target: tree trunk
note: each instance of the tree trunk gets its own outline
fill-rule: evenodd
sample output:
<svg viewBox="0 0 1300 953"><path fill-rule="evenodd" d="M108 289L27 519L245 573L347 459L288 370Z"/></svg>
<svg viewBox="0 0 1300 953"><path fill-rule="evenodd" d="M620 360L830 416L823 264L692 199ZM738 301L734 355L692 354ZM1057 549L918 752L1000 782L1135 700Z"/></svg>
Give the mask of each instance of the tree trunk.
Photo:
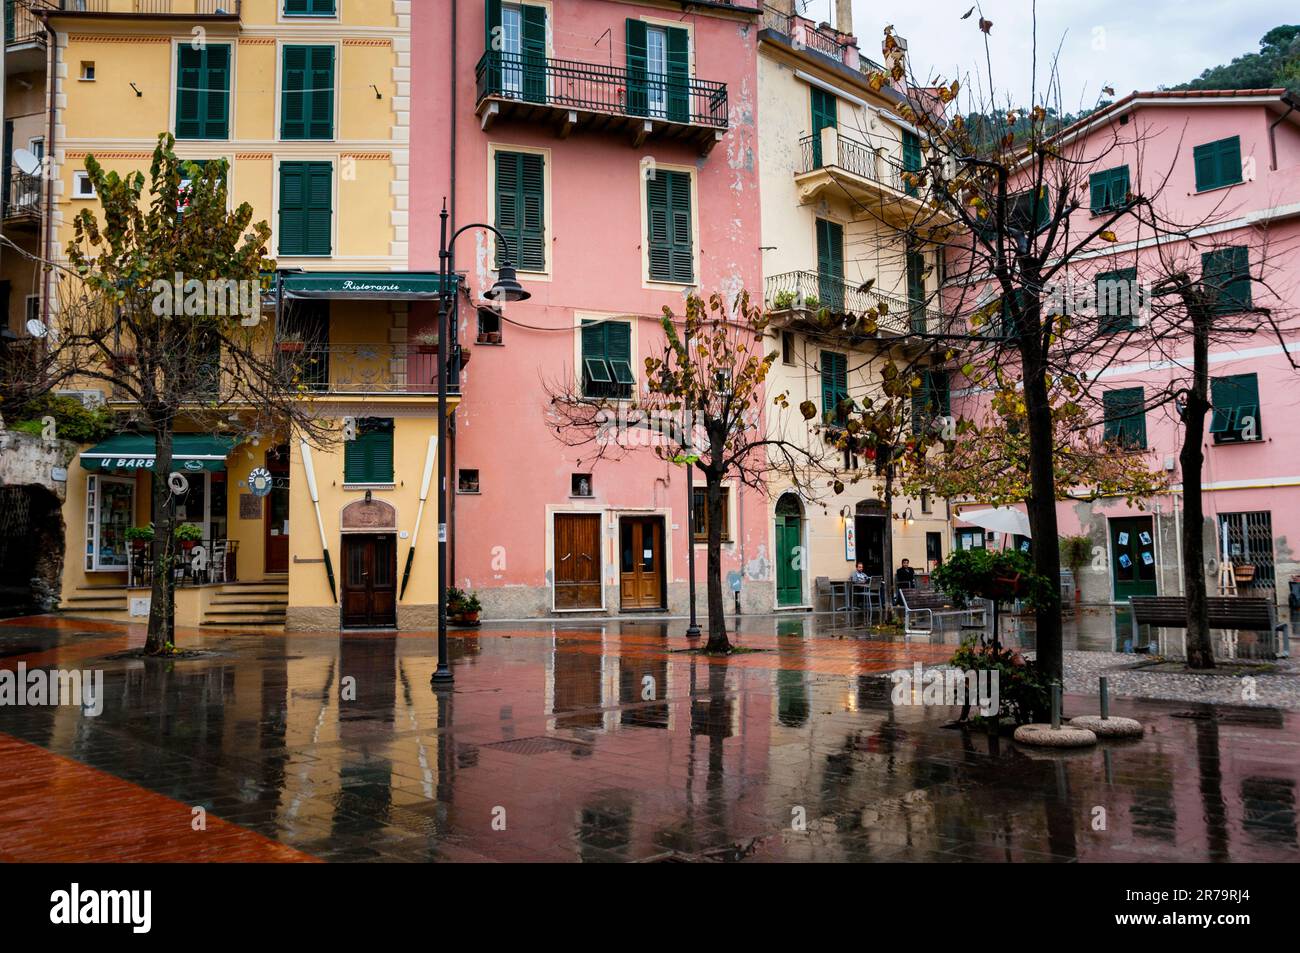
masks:
<svg viewBox="0 0 1300 953"><path fill-rule="evenodd" d="M727 637L723 598L721 557L723 512L722 501L721 474L709 468L706 473L706 495L708 514L707 560L707 586L708 640L704 651L711 653L728 653L732 648Z"/></svg>
<svg viewBox="0 0 1300 953"><path fill-rule="evenodd" d="M1204 514L1202 488L1203 454L1201 444L1206 415L1210 408L1208 396L1208 361L1209 317L1200 305L1193 303L1190 308L1193 327L1193 385L1188 394L1183 416L1184 429L1180 460L1184 499L1184 514L1182 533L1184 560L1182 568L1186 595L1187 662L1192 669L1211 669L1215 667L1213 649L1208 622L1204 543Z"/></svg>
<svg viewBox="0 0 1300 953"><path fill-rule="evenodd" d="M1033 543L1032 549L1035 572L1050 583L1051 598L1044 604L1035 607L1036 656L1039 667L1051 682L1063 678L1063 637L1059 595L1060 563L1054 463L1054 441L1052 412L1040 340L1041 330L1036 308L1032 306L1021 316L1023 324L1015 329L1021 356L1029 442L1030 487L1026 502Z"/></svg>
<svg viewBox="0 0 1300 953"><path fill-rule="evenodd" d="M152 476L152 494L154 537L151 546L152 572L151 600L145 649L146 654L158 654L164 651L167 645L174 643L174 584L173 571L175 559L175 498L167 481L172 468L172 432L169 423L154 428L155 448L155 461Z"/></svg>
<svg viewBox="0 0 1300 953"><path fill-rule="evenodd" d="M893 534L893 465L885 467L883 492L886 524L883 536L883 558L882 621L894 619L894 598L895 592L893 564L894 560L892 540Z"/></svg>

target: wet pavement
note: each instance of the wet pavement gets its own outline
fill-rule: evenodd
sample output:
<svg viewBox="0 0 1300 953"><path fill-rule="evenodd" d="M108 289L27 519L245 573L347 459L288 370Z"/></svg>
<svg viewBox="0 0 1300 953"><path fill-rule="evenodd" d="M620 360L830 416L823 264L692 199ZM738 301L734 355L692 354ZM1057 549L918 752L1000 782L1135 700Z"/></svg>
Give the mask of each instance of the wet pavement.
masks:
<svg viewBox="0 0 1300 953"><path fill-rule="evenodd" d="M1111 711L1146 723L1145 738L1060 755L949 727L955 708L893 705L886 671L947 661L953 646L832 628L827 618L745 618L735 642L756 651L717 661L685 652L680 621L491 627L452 638L453 691L430 690L437 646L431 633L334 633L182 632L177 643L204 656L162 663L110 657L143 641L143 628L45 617L0 622L0 667L103 670L105 709L95 718L68 706L0 706L0 861L63 859L479 861L815 860L820 861L1294 861L1300 858L1296 800L1300 774L1300 711L1115 698ZM1096 698L1066 696L1066 715L1096 711ZM207 829L194 829L201 806Z"/></svg>

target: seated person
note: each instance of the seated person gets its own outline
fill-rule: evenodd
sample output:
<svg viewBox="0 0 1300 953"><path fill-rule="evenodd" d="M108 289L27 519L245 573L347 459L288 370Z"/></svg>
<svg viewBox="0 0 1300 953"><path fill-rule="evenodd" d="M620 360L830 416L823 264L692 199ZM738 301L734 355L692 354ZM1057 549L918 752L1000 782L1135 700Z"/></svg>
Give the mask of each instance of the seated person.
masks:
<svg viewBox="0 0 1300 953"><path fill-rule="evenodd" d="M911 589L915 587L916 572L910 565L908 559L904 558L896 572L895 581L897 589Z"/></svg>
<svg viewBox="0 0 1300 953"><path fill-rule="evenodd" d="M869 581L869 577L864 570L864 564L859 560L855 565L855 569L851 574L848 582L852 585L866 585Z"/></svg>

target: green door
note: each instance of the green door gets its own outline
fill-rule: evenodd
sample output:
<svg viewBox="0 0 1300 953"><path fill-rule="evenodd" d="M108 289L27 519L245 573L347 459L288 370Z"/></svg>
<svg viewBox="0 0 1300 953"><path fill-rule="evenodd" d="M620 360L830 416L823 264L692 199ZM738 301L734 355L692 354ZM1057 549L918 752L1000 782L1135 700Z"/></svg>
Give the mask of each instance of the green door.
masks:
<svg viewBox="0 0 1300 953"><path fill-rule="evenodd" d="M803 582L802 518L798 500L788 494L777 501L775 535L777 571L777 592L778 606L801 605L803 600Z"/></svg>
<svg viewBox="0 0 1300 953"><path fill-rule="evenodd" d="M824 127L837 127L837 100L833 94L817 87L811 87L812 148L813 168L821 168L823 163L820 132Z"/></svg>
<svg viewBox="0 0 1300 953"><path fill-rule="evenodd" d="M1117 601L1125 601L1131 595L1153 595L1157 594L1156 577L1156 558L1152 518L1148 517L1110 519L1112 577L1114 582L1114 595Z"/></svg>

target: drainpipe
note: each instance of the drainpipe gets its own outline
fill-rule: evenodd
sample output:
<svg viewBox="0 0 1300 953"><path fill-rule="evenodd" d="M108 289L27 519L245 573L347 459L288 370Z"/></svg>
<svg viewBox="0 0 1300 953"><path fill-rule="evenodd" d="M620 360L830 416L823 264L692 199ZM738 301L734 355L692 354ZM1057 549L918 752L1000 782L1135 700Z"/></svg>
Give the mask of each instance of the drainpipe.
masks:
<svg viewBox="0 0 1300 953"><path fill-rule="evenodd" d="M57 65L58 50L57 43L57 33L50 24L47 16L42 16L42 24L48 37L49 53L47 57L47 91L48 111L45 157L50 169L54 168L54 158L56 153L55 130L55 116ZM46 194L43 219L44 237L44 256L47 262L52 261L52 246L54 235L53 207L54 175L47 175L44 167L41 174L46 178L45 187ZM49 329L52 292L51 286L52 268L48 263L42 267L42 323Z"/></svg>
<svg viewBox="0 0 1300 953"><path fill-rule="evenodd" d="M1288 107L1288 111L1276 119L1269 127L1270 165L1270 171L1276 171L1278 167L1275 134L1276 127L1287 118L1296 109L1296 103L1287 96L1283 96L1283 101L1287 103Z"/></svg>
<svg viewBox="0 0 1300 953"><path fill-rule="evenodd" d="M457 78L458 12L459 0L451 0L450 79L451 108L449 112L450 131L449 140L449 210L451 234L455 234L457 223L456 215L457 147ZM440 462L440 468L447 483L449 504L448 521L448 577L454 587L456 580L456 508L457 502L455 465L457 444L456 409L448 421L448 460ZM459 302L460 290L458 285L454 291L456 304L449 329L449 342L459 343ZM460 387L460 364L457 360L457 377L458 393L462 393ZM454 257L449 262L448 273L455 275ZM448 345L444 352L449 355L454 351ZM454 242L451 251L454 256Z"/></svg>

